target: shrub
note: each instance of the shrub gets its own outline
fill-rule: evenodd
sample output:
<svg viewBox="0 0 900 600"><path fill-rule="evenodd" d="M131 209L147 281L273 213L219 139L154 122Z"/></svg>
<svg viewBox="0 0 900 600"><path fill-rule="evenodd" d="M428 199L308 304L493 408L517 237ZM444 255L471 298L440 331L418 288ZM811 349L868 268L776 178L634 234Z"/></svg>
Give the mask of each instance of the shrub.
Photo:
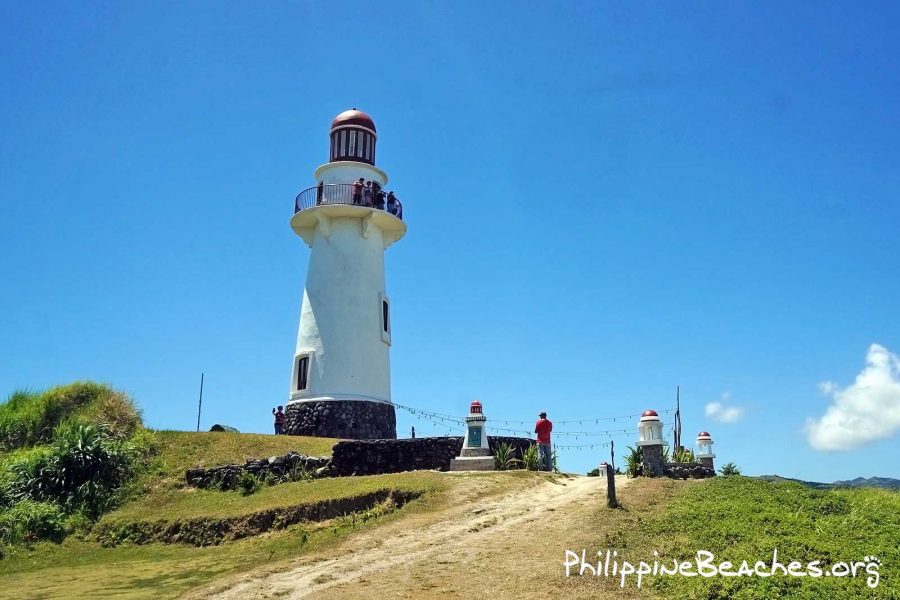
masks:
<svg viewBox="0 0 900 600"><path fill-rule="evenodd" d="M97 427L78 425L58 428L53 444L44 452L34 453L21 460L10 465L11 479L9 487L11 497L18 501L29 499L40 502L56 502L67 512L83 511L93 519L115 504L117 491L133 473L136 461L135 450L127 444L110 437Z"/></svg>
<svg viewBox="0 0 900 600"><path fill-rule="evenodd" d="M237 486L241 493L245 496L251 495L257 491L262 487L263 483L260 479L251 473L243 470L237 478Z"/></svg>
<svg viewBox="0 0 900 600"><path fill-rule="evenodd" d="M514 451L511 444L505 442L498 445L494 454L495 466L497 470L510 470L518 468L519 461L515 457Z"/></svg>
<svg viewBox="0 0 900 600"><path fill-rule="evenodd" d="M628 477L635 477L643 475L642 460L642 451L641 447L633 448L635 447L628 446L629 453L625 456L626 462L626 472Z"/></svg>
<svg viewBox="0 0 900 600"><path fill-rule="evenodd" d="M720 474L724 476L735 476L741 474L740 470L735 463L730 462L722 466L720 470Z"/></svg>
<svg viewBox="0 0 900 600"><path fill-rule="evenodd" d="M540 452L537 445L532 444L523 452L522 459L522 463L525 469L533 471L539 470L539 466L541 465Z"/></svg>
<svg viewBox="0 0 900 600"><path fill-rule="evenodd" d="M685 448L677 448L673 454L672 458L674 463L691 463L695 462L694 454L692 450Z"/></svg>
<svg viewBox="0 0 900 600"><path fill-rule="evenodd" d="M286 481L292 482L297 481L312 481L315 477L315 469L307 468L303 463L296 463L286 475Z"/></svg>
<svg viewBox="0 0 900 600"><path fill-rule="evenodd" d="M0 514L0 540L8 544L21 543L28 543L41 540L61 541L65 534L65 517L60 507L52 502L38 502L30 500L24 500L15 504L8 510Z"/></svg>
<svg viewBox="0 0 900 600"><path fill-rule="evenodd" d="M112 436L123 439L135 432L141 425L140 414L130 398L104 385L91 382L77 382L69 385L55 387L44 392L16 391L0 407L0 450L8 450L50 442L55 428L65 423L99 425Z"/></svg>

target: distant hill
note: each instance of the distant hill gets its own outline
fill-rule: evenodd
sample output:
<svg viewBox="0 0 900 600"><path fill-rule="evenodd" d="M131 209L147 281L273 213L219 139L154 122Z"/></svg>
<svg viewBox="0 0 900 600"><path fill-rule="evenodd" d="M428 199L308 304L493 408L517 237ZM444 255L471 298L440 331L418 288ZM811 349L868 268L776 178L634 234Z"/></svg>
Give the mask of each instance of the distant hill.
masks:
<svg viewBox="0 0 900 600"><path fill-rule="evenodd" d="M813 482L773 475L765 475L756 478L765 481L788 481L798 483L816 489L829 489L837 487L868 488L877 488L895 490L900 490L900 480L892 478L878 477L874 477L868 478L858 477L852 480L838 481L830 483Z"/></svg>
<svg viewBox="0 0 900 600"><path fill-rule="evenodd" d="M849 487L867 487L888 489L895 490L900 490L900 480L892 478L880 477L874 477L868 478L858 477L852 480L834 482L834 486Z"/></svg>

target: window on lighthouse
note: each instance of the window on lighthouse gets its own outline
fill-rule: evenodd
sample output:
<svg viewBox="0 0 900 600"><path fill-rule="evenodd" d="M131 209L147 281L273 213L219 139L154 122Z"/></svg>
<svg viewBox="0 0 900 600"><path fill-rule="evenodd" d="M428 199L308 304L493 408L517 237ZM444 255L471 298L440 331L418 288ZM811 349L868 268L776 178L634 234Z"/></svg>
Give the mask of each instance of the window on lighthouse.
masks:
<svg viewBox="0 0 900 600"><path fill-rule="evenodd" d="M298 358L296 388L299 391L307 389L308 383L309 356L307 355Z"/></svg>
<svg viewBox="0 0 900 600"><path fill-rule="evenodd" d="M381 337L383 342L390 346L391 344L391 333L390 310L389 301L387 297L382 294L381 297L381 308L382 326Z"/></svg>

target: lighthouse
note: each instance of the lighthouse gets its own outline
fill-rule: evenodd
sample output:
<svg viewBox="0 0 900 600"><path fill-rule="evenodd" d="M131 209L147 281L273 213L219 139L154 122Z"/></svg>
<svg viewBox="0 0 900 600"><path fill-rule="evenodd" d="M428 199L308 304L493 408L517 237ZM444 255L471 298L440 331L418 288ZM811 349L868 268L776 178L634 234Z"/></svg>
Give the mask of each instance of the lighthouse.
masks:
<svg viewBox="0 0 900 600"><path fill-rule="evenodd" d="M384 253L387 248L404 236L407 228L402 218L402 207L385 188L389 176L375 165L377 130L371 117L354 108L341 113L331 122L329 161L314 170L315 184L297 195L290 226L310 249L307 273L302 297L297 341L292 363L290 391L286 409L286 434L354 439L396 438L396 418L390 388L391 306L385 283Z"/></svg>

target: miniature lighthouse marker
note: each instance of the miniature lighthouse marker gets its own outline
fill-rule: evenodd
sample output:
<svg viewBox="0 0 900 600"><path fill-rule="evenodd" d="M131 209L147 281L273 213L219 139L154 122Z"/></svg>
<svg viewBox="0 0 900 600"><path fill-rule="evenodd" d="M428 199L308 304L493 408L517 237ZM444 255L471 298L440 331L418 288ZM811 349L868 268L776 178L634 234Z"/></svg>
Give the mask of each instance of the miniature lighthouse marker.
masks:
<svg viewBox="0 0 900 600"><path fill-rule="evenodd" d="M353 108L334 118L330 131L330 160L315 170L316 185L298 194L290 227L311 248L303 293L296 348L293 359L289 401L286 408L288 434L357 439L396 438L396 415L391 399L389 356L391 341L391 313L385 282L384 250L403 237L407 229L398 206L391 199L386 203L383 189L389 179L386 173L375 166L376 128L371 117Z"/></svg>
<svg viewBox="0 0 900 600"><path fill-rule="evenodd" d="M714 461L715 455L712 449L714 442L709 433L705 431L701 431L697 436L696 441L696 447L695 458L703 465L712 469L714 469Z"/></svg>
<svg viewBox="0 0 900 600"><path fill-rule="evenodd" d="M470 405L469 415L465 417L466 427L466 433L459 458L451 460L450 471L482 470L495 470L495 464L486 434L485 424L487 419L483 412L483 405L476 399Z"/></svg>
<svg viewBox="0 0 900 600"><path fill-rule="evenodd" d="M638 423L638 434L637 446L641 448L643 457L642 463L645 476L655 477L664 475L665 467L662 448L668 444L663 438L663 424L655 410L650 409L643 412Z"/></svg>

